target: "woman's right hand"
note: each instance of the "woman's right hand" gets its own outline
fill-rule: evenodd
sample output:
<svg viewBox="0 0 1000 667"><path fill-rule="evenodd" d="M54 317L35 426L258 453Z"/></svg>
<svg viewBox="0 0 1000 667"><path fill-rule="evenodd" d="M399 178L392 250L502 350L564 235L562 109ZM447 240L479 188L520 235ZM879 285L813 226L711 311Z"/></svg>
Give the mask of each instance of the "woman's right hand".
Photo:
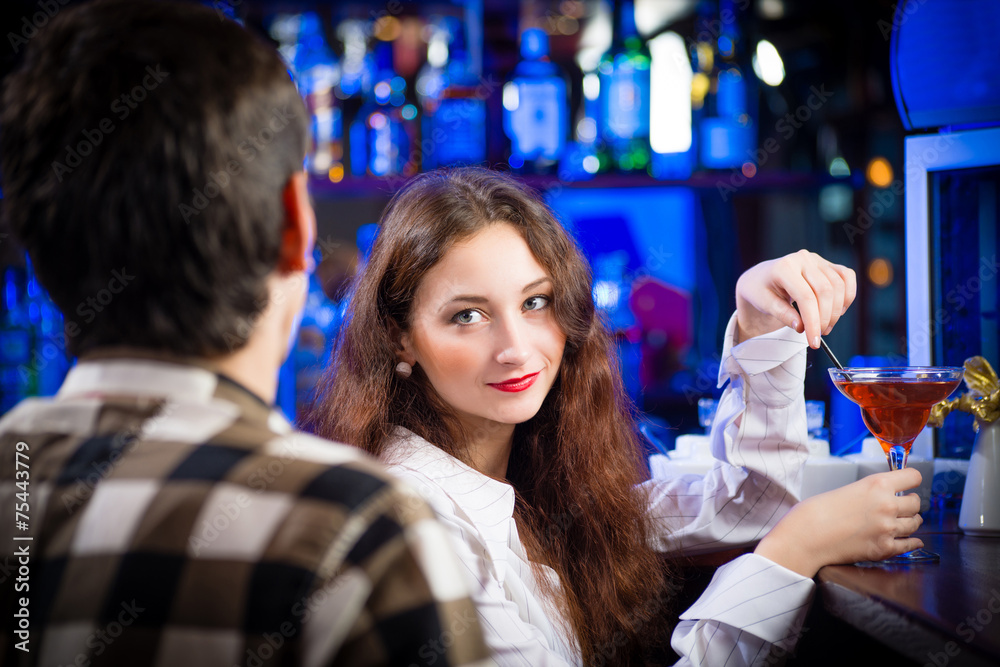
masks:
<svg viewBox="0 0 1000 667"><path fill-rule="evenodd" d="M811 497L795 505L764 538L754 552L811 579L824 565L853 563L860 561L876 561L922 547L922 540L910 536L923 522L919 514L920 500L916 493L896 497L895 492L918 487L922 477L916 469L908 468L868 476L844 487Z"/></svg>

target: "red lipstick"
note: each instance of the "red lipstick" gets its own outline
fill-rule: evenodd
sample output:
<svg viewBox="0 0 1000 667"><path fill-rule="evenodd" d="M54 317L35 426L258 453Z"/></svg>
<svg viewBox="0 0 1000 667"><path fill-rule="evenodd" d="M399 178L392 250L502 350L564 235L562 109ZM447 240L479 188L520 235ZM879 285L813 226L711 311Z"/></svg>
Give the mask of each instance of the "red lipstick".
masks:
<svg viewBox="0 0 1000 667"><path fill-rule="evenodd" d="M533 385L539 373L537 372L526 376L497 383L487 383L492 387L501 391L508 392L518 392L526 390Z"/></svg>

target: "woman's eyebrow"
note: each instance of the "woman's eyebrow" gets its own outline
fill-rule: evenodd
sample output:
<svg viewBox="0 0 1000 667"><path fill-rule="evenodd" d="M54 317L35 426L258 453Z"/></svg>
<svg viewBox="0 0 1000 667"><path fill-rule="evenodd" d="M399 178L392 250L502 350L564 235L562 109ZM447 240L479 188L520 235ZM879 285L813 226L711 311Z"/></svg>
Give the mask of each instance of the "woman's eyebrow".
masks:
<svg viewBox="0 0 1000 667"><path fill-rule="evenodd" d="M443 304L446 306L452 303L457 302L488 303L488 300L486 297L474 295L456 295Z"/></svg>
<svg viewBox="0 0 1000 667"><path fill-rule="evenodd" d="M485 296L473 294L458 294L443 301L437 309L437 313L444 313L458 303L465 304L479 304L477 305L487 304L489 300Z"/></svg>
<svg viewBox="0 0 1000 667"><path fill-rule="evenodd" d="M541 285L546 282L551 282L551 280L548 276L544 276L528 284L523 288L522 293L525 293L533 290Z"/></svg>
<svg viewBox="0 0 1000 667"><path fill-rule="evenodd" d="M441 310L457 302L480 304L485 304L489 301L485 296L470 294L460 294L452 297L442 304ZM548 276L544 276L528 284L522 289L522 293L530 292L546 282L552 282Z"/></svg>

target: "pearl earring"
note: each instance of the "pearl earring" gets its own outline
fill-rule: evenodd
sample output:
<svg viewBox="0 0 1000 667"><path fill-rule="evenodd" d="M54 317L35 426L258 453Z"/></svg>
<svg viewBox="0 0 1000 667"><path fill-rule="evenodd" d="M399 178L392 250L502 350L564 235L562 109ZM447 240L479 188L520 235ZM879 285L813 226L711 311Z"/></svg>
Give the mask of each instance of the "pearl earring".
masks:
<svg viewBox="0 0 1000 667"><path fill-rule="evenodd" d="M400 376L404 378L408 378L411 374L413 369L411 365L404 361L398 363L395 368L395 370Z"/></svg>

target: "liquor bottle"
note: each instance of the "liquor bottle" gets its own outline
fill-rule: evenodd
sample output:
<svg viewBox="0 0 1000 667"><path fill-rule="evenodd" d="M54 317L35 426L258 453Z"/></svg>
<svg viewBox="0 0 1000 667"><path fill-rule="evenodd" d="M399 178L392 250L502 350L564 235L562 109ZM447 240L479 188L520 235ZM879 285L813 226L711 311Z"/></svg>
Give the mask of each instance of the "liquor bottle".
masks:
<svg viewBox="0 0 1000 667"><path fill-rule="evenodd" d="M657 36L649 42L651 57L651 106L650 143L652 154L651 173L655 178L683 180L691 176L697 156L693 139L692 106L693 72L684 40L676 32L668 31Z"/></svg>
<svg viewBox="0 0 1000 667"><path fill-rule="evenodd" d="M520 50L522 59L515 68L512 79L503 88L504 129L511 142L510 166L516 170L535 173L548 173L554 170L565 149L568 126L567 85L558 67L549 60L548 35L541 28L529 28L522 33Z"/></svg>
<svg viewBox="0 0 1000 667"><path fill-rule="evenodd" d="M699 150L700 142L700 128L703 120L708 114L709 101L714 114L714 97L710 98L713 86L713 74L715 70L715 42L713 28L715 17L715 5L709 0L700 0L696 8L695 31L698 36L697 41L691 42L689 53L693 72L691 86L692 126L692 139L695 150Z"/></svg>
<svg viewBox="0 0 1000 667"><path fill-rule="evenodd" d="M733 0L722 0L720 15L733 18L717 23L723 27L717 40L711 84L705 103L699 129L701 161L704 167L722 169L737 168L753 158L756 148L756 132L749 106L750 88L751 83L744 73L742 45L739 23L739 12Z"/></svg>
<svg viewBox="0 0 1000 667"><path fill-rule="evenodd" d="M589 71L584 74L582 83L583 103L574 126L574 140L568 143L560 161L559 170L559 179L565 181L573 181L591 179L597 173L608 170L609 165L607 152L599 148L600 86L600 79L597 71Z"/></svg>
<svg viewBox="0 0 1000 667"><path fill-rule="evenodd" d="M415 89L425 125L434 116L448 82L446 69L449 62L451 37L454 21L453 17L431 17L427 30L427 57L416 78Z"/></svg>
<svg viewBox="0 0 1000 667"><path fill-rule="evenodd" d="M471 165L482 163L486 160L486 100L472 71L465 27L457 17L437 17L432 22L428 48L427 63L418 76L417 91L423 114L420 152L423 170L429 170L444 166Z"/></svg>
<svg viewBox="0 0 1000 667"><path fill-rule="evenodd" d="M354 18L345 20L338 25L337 35L343 44L343 56L341 62L339 83L335 90L337 97L342 100L360 97L372 84L374 64L372 60L372 55L368 50L367 43L369 35L369 26L366 21Z"/></svg>
<svg viewBox="0 0 1000 667"><path fill-rule="evenodd" d="M649 132L650 128L650 57L648 49L636 30L633 1L629 0L615 0L614 24L612 46L602 58L599 68L600 82L602 135L608 152L611 167L623 172L645 172L650 162Z"/></svg>
<svg viewBox="0 0 1000 667"><path fill-rule="evenodd" d="M33 333L30 323L26 301L26 278L24 270L16 267L8 267L4 272L3 295L3 313L0 322L0 415L13 408L21 399L37 394L37 373L32 366L31 359L33 348Z"/></svg>
<svg viewBox="0 0 1000 667"><path fill-rule="evenodd" d="M306 168L310 173L327 177L336 182L342 180L344 174L343 159L343 134L342 111L333 92L341 77L338 64L324 37L318 16L312 12L300 14L296 49L292 64L299 90L304 99L310 120L310 147L306 160Z"/></svg>
<svg viewBox="0 0 1000 667"><path fill-rule="evenodd" d="M361 116L362 108L369 112L369 97L371 97L375 74L374 54L368 50L371 27L370 22L357 18L347 18L337 26L337 36L343 45L340 82L335 89L335 94L344 110L345 117L353 119L345 131L346 149L346 162L350 176L361 177L367 174L367 129L358 120Z"/></svg>
<svg viewBox="0 0 1000 667"><path fill-rule="evenodd" d="M408 176L416 172L419 165L410 159L410 148L414 131L412 126L417 114L416 107L406 102L406 80L395 73L392 67L392 43L379 41L375 48L375 75L373 85L368 89L363 88L365 100L350 128L350 159L352 176L367 175L379 177Z"/></svg>

